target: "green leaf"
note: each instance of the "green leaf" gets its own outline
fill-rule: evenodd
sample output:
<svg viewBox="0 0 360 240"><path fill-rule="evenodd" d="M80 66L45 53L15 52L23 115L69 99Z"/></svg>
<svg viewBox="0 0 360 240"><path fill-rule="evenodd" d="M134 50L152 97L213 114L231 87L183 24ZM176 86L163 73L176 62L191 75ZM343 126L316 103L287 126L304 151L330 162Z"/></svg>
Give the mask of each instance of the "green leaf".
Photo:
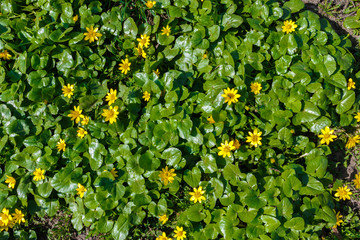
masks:
<svg viewBox="0 0 360 240"><path fill-rule="evenodd" d="M234 14L229 14L225 13L223 16L221 26L223 27L223 31L226 31L231 28L238 28L243 22L243 20L241 16Z"/></svg>
<svg viewBox="0 0 360 240"><path fill-rule="evenodd" d="M198 203L189 207L186 211L187 218L191 221L196 222L200 222L205 219L206 215L203 212L203 206L199 203Z"/></svg>
<svg viewBox="0 0 360 240"><path fill-rule="evenodd" d="M291 0L289 1L288 1L284 3L284 7L286 7L290 8L292 13L294 13L298 12L303 9L305 5L304 4L301 0Z"/></svg>
<svg viewBox="0 0 360 240"><path fill-rule="evenodd" d="M71 193L75 194L76 193L77 183L79 182L75 182L71 181L74 179L76 181L76 179L80 178L82 174L82 168L75 168L75 163L73 162L68 163L65 168L63 168L57 173L53 177L50 182L53 188L57 191L63 193Z"/></svg>
<svg viewBox="0 0 360 240"><path fill-rule="evenodd" d="M124 34L125 37L130 37L130 38L135 40L138 33L138 28L136 24L133 19L134 18L128 17L125 21L123 26Z"/></svg>
<svg viewBox="0 0 360 240"><path fill-rule="evenodd" d="M342 114L349 110L351 108L352 108L355 101L355 92L353 91L345 91L345 93L339 104L338 104L336 108L336 112L339 114Z"/></svg>
<svg viewBox="0 0 360 240"><path fill-rule="evenodd" d="M270 233L274 231L281 225L280 221L276 218L272 216L267 215L263 215L260 217L263 222L264 222L265 226L265 231L269 233Z"/></svg>
<svg viewBox="0 0 360 240"><path fill-rule="evenodd" d="M293 119L293 124L295 125L299 125L302 123L306 123L311 122L317 119L321 114L321 113L317 106L315 105L311 102L306 101L304 106L303 110L295 115Z"/></svg>
<svg viewBox="0 0 360 240"><path fill-rule="evenodd" d="M193 188L198 187L199 184L201 179L201 172L197 167L193 167L191 172L189 169L185 170L183 177L185 182Z"/></svg>
<svg viewBox="0 0 360 240"><path fill-rule="evenodd" d="M112 220L108 220L108 217L107 217L103 216L105 217L100 218L97 227L98 225L98 228L101 233L106 233L110 231L113 227L114 223Z"/></svg>
<svg viewBox="0 0 360 240"><path fill-rule="evenodd" d="M120 214L116 222L112 231L112 236L114 239L115 240L124 240L127 238L130 227L129 221L127 216L123 214Z"/></svg>
<svg viewBox="0 0 360 240"><path fill-rule="evenodd" d="M152 152L147 152L143 154L142 154L139 160L139 165L144 169L150 171L157 169L160 165L160 161L156 158L154 158L154 156Z"/></svg>
<svg viewBox="0 0 360 240"><path fill-rule="evenodd" d="M324 190L323 184L319 181L314 178L315 177L309 176L307 181L306 186L301 188L299 193L302 195L316 195L322 193Z"/></svg>
<svg viewBox="0 0 360 240"><path fill-rule="evenodd" d="M99 143L97 139L92 139L92 141L89 146L89 153L91 158L89 159L90 161L90 166L94 171L98 170L101 166L102 165L103 159L102 155L106 155L107 152L104 146L100 143Z"/></svg>
<svg viewBox="0 0 360 240"><path fill-rule="evenodd" d="M14 119L12 119L4 125L5 132L9 135L9 137L21 136L23 137L29 134L30 130L28 125L27 124L24 120Z"/></svg>
<svg viewBox="0 0 360 240"><path fill-rule="evenodd" d="M180 150L176 148L171 147L163 151L161 155L161 158L166 160L166 163L168 166L177 167L177 164L180 162L182 154Z"/></svg>
<svg viewBox="0 0 360 240"><path fill-rule="evenodd" d="M360 21L358 15L354 16L350 16L346 17L343 24L344 24L344 27L349 28L360 28Z"/></svg>
<svg viewBox="0 0 360 240"><path fill-rule="evenodd" d="M324 58L324 65L327 71L330 77L336 70L336 63L335 59L331 56L330 55L326 55Z"/></svg>
<svg viewBox="0 0 360 240"><path fill-rule="evenodd" d="M305 224L305 222L303 218L300 217L296 217L291 219L286 222L285 221L284 227L286 228L298 230L304 230Z"/></svg>

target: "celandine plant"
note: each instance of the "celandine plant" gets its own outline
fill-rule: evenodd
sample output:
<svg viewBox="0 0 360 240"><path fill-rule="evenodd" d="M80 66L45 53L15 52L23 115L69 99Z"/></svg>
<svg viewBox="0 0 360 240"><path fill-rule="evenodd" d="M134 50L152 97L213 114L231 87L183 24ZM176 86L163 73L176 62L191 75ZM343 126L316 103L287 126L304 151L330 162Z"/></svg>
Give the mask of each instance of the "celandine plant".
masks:
<svg viewBox="0 0 360 240"><path fill-rule="evenodd" d="M250 0L239 1L227 0L95 1L36 0L23 3L16 1L1 2L0 31L0 164L0 236L4 239L20 236L26 239L36 237L36 232L27 226L34 216L54 216L60 208L68 208L72 213L71 222L78 232L88 226L93 234L103 233L106 239L180 239L319 239L344 222L341 206L352 197L353 185L335 181L328 168L331 149L334 145L353 149L360 140L358 135L344 135L347 127L355 127L360 119L358 100L356 94L359 75L354 69L354 58L349 51L350 41L335 32L327 21L308 11L303 10L304 4L299 0L284 1ZM356 188L360 187L358 175L354 182Z"/></svg>

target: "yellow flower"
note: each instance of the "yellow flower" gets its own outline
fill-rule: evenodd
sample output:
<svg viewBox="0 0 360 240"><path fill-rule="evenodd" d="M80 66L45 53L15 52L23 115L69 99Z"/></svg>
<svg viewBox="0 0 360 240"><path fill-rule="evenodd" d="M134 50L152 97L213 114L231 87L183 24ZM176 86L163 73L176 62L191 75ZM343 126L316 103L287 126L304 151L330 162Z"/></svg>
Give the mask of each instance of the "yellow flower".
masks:
<svg viewBox="0 0 360 240"><path fill-rule="evenodd" d="M270 161L273 165L275 163L275 159L273 158L271 158Z"/></svg>
<svg viewBox="0 0 360 240"><path fill-rule="evenodd" d="M290 20L287 20L283 23L285 24L281 27L283 28L282 32L286 32L286 34L293 32L297 26L294 21Z"/></svg>
<svg viewBox="0 0 360 240"><path fill-rule="evenodd" d="M161 224L165 224L168 220L168 218L166 214L159 216L159 221L163 223Z"/></svg>
<svg viewBox="0 0 360 240"><path fill-rule="evenodd" d="M82 121L81 122L82 125L87 125L89 122L89 117L88 116L84 116Z"/></svg>
<svg viewBox="0 0 360 240"><path fill-rule="evenodd" d="M3 58L5 60L10 60L11 59L11 55L9 54L7 50L4 50L4 51L0 53L0 58Z"/></svg>
<svg viewBox="0 0 360 240"><path fill-rule="evenodd" d="M130 72L130 68L131 64L128 60L128 58L124 59L126 60L122 60L121 59L122 63L119 63L119 71L120 69L122 74L123 73L126 75L129 70Z"/></svg>
<svg viewBox="0 0 360 240"><path fill-rule="evenodd" d="M7 177L5 181L5 183L8 183L8 188L10 188L14 189L16 182L15 178L14 178L10 176L5 176Z"/></svg>
<svg viewBox="0 0 360 240"><path fill-rule="evenodd" d="M251 88L251 92L252 92L256 95L260 93L260 91L262 88L261 84L256 82L252 82L250 88Z"/></svg>
<svg viewBox="0 0 360 240"><path fill-rule="evenodd" d="M162 182L163 180L165 187L169 182L172 183L174 179L174 177L177 175L174 173L175 169L168 170L168 169L167 165L166 167L162 169L162 172L161 170L159 175L158 175L161 179Z"/></svg>
<svg viewBox="0 0 360 240"><path fill-rule="evenodd" d="M119 114L118 110L118 106L115 106L114 109L111 105L110 108L111 109L103 109L102 117L103 115L105 118L105 122L108 121L109 121L111 125L114 122L116 122L117 115Z"/></svg>
<svg viewBox="0 0 360 240"><path fill-rule="evenodd" d="M182 240L186 238L186 231L183 230L183 227L180 227L176 226L176 230L174 230L175 235L173 236L177 238L177 240Z"/></svg>
<svg viewBox="0 0 360 240"><path fill-rule="evenodd" d="M346 200L346 199L350 200L350 195L352 195L352 192L349 191L351 190L347 188L347 186L343 187L339 187L336 191L338 192L335 193L335 197L339 197L340 200Z"/></svg>
<svg viewBox="0 0 360 240"><path fill-rule="evenodd" d="M250 142L250 145L253 146L257 147L262 145L261 140L263 139L260 137L262 134L262 132L257 130L256 128L253 132L253 133L249 131L248 133L249 135L246 142Z"/></svg>
<svg viewBox="0 0 360 240"><path fill-rule="evenodd" d="M200 185L197 190L195 187L193 190L195 192L191 192L189 193L191 196L190 201L194 201L194 203L199 202L200 204L202 200L206 200L206 199L203 195L205 192L205 190L202 190L202 188Z"/></svg>
<svg viewBox="0 0 360 240"><path fill-rule="evenodd" d="M211 116L207 118L207 120L209 123L210 124L214 124L215 122L215 121L212 116Z"/></svg>
<svg viewBox="0 0 360 240"><path fill-rule="evenodd" d="M236 93L239 91L234 89L230 89L229 87L226 89L224 89L224 94L220 95L225 98L225 103L228 103L228 105L231 105L231 103L236 103L238 102L238 98L242 95Z"/></svg>
<svg viewBox="0 0 360 240"><path fill-rule="evenodd" d="M78 19L78 15L76 15L73 17L73 21L76 23Z"/></svg>
<svg viewBox="0 0 360 240"><path fill-rule="evenodd" d="M341 213L339 211L337 214L335 210L333 210L336 214L336 216L337 220L335 226L334 224L333 228L337 228L338 225L339 227L342 222L343 224L343 219L342 221L343 216L339 214Z"/></svg>
<svg viewBox="0 0 360 240"><path fill-rule="evenodd" d="M352 78L349 78L347 85L347 89L350 90L353 88L354 90L355 88L355 82L353 82Z"/></svg>
<svg viewBox="0 0 360 240"><path fill-rule="evenodd" d="M145 3L146 6L151 9L152 8L155 6L156 2L157 1L154 1L148 0L147 3Z"/></svg>
<svg viewBox="0 0 360 240"><path fill-rule="evenodd" d="M206 59L208 56L206 52L205 52L202 57L202 59Z"/></svg>
<svg viewBox="0 0 360 240"><path fill-rule="evenodd" d="M235 147L235 150L239 149L241 145L239 141L236 139L235 138L233 146Z"/></svg>
<svg viewBox="0 0 360 240"><path fill-rule="evenodd" d="M159 69L156 69L156 71L152 71L158 76L160 75Z"/></svg>
<svg viewBox="0 0 360 240"><path fill-rule="evenodd" d="M23 214L21 210L18 210L16 207L15 211L16 212L12 214L14 224L15 223L21 224L21 222L25 222L24 214Z"/></svg>
<svg viewBox="0 0 360 240"><path fill-rule="evenodd" d="M296 130L292 129L289 131L293 134L296 132L294 131Z"/></svg>
<svg viewBox="0 0 360 240"><path fill-rule="evenodd" d="M62 91L64 95L64 97L68 97L70 99L73 94L74 89L74 85L67 84L67 86L65 85L63 86Z"/></svg>
<svg viewBox="0 0 360 240"><path fill-rule="evenodd" d="M143 97L141 97L145 100L143 101L147 101L147 103L150 99L151 94L149 92L145 91L143 94Z"/></svg>
<svg viewBox="0 0 360 240"><path fill-rule="evenodd" d="M327 126L326 125L325 129L321 129L321 133L323 134L317 136L320 138L322 138L320 144L322 144L326 143L328 146L330 142L333 142L333 138L334 139L338 137L336 135L332 135L332 132L333 134L334 130L329 130L331 129Z"/></svg>
<svg viewBox="0 0 360 240"><path fill-rule="evenodd" d="M137 55L139 56L143 56L141 57L146 58L147 57L146 52L142 49L144 48L140 47L140 43L137 49L136 47L135 50L137 51Z"/></svg>
<svg viewBox="0 0 360 240"><path fill-rule="evenodd" d="M35 181L39 181L43 179L45 179L44 172L45 174L45 170L43 170L40 168L36 168L36 169L33 174L34 174L33 180Z"/></svg>
<svg viewBox="0 0 360 240"><path fill-rule="evenodd" d="M142 37L141 38L137 38L138 43L139 41L139 46L142 47L148 48L147 47L149 46L150 42L150 36L148 36L145 34L140 36Z"/></svg>
<svg viewBox="0 0 360 240"><path fill-rule="evenodd" d="M100 38L102 35L101 33L97 33L98 29L99 28L95 28L95 30L92 25L90 28L86 27L87 33L85 33L83 34L87 37L85 37L85 41L88 40L89 40L89 43L91 43L95 41L96 39L97 41L99 36Z"/></svg>
<svg viewBox="0 0 360 240"><path fill-rule="evenodd" d="M225 140L225 143L221 143L221 146L217 148L220 150L218 153L219 156L223 156L224 159L227 155L229 157L231 156L230 152L235 149L235 146L233 146L234 141L227 142L229 141Z"/></svg>
<svg viewBox="0 0 360 240"><path fill-rule="evenodd" d="M360 136L358 135L353 136L355 137L350 137L346 145L346 148L350 149L351 148L355 147L356 144L360 142L360 138L359 140Z"/></svg>
<svg viewBox="0 0 360 240"><path fill-rule="evenodd" d="M110 172L113 176L115 178L119 176L117 174L118 170L117 172L115 168L112 168Z"/></svg>
<svg viewBox="0 0 360 240"><path fill-rule="evenodd" d="M110 105L114 103L117 99L117 90L110 89L109 94L108 92L105 100L108 101L108 105Z"/></svg>
<svg viewBox="0 0 360 240"><path fill-rule="evenodd" d="M62 151L60 150L65 151L66 147L66 144L64 140L62 139L60 139L58 143L57 141L57 144L58 152Z"/></svg>
<svg viewBox="0 0 360 240"><path fill-rule="evenodd" d="M76 123L79 123L80 119L85 117L83 116L85 115L80 114L82 113L82 109L81 111L80 106L76 107L74 105L74 110L71 110L70 114L66 115L69 117L71 117L71 120L75 120Z"/></svg>
<svg viewBox="0 0 360 240"><path fill-rule="evenodd" d="M79 127L77 131L77 136L81 138L82 139L86 134L87 136L88 132L82 128Z"/></svg>
<svg viewBox="0 0 360 240"><path fill-rule="evenodd" d="M83 198L84 194L87 190L84 186L79 183L78 184L78 188L76 189L77 193L80 197L81 198Z"/></svg>
<svg viewBox="0 0 360 240"><path fill-rule="evenodd" d="M163 232L161 236L157 237L156 240L172 240L172 238L169 238L167 237L165 232Z"/></svg>
<svg viewBox="0 0 360 240"><path fill-rule="evenodd" d="M359 111L356 115L356 116L353 117L358 121L356 122L360 122L360 113Z"/></svg>
<svg viewBox="0 0 360 240"><path fill-rule="evenodd" d="M12 217L9 213L9 210L5 208L3 208L2 212L0 214L0 219L2 224L0 224L4 226L2 227L6 227L10 225L11 225L12 220L13 221Z"/></svg>
<svg viewBox="0 0 360 240"><path fill-rule="evenodd" d="M354 181L353 179L354 184L357 189L360 189L360 174L356 174L355 177Z"/></svg>
<svg viewBox="0 0 360 240"><path fill-rule="evenodd" d="M161 35L165 35L169 36L171 32L171 29L168 24L165 28L164 26L161 31L162 31Z"/></svg>

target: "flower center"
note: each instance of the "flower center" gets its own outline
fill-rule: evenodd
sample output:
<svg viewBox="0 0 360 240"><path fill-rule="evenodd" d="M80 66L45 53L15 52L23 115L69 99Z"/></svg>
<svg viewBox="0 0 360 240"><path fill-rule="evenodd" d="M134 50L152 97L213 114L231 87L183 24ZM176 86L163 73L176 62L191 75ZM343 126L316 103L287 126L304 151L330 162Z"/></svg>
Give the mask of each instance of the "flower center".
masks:
<svg viewBox="0 0 360 240"><path fill-rule="evenodd" d="M141 39L140 43L143 45L147 44L146 43L146 38L142 38L144 39Z"/></svg>
<svg viewBox="0 0 360 240"><path fill-rule="evenodd" d="M178 231L177 234L178 238L179 237L183 236L183 231Z"/></svg>
<svg viewBox="0 0 360 240"><path fill-rule="evenodd" d="M225 146L223 149L224 152L230 152L231 151L229 146Z"/></svg>
<svg viewBox="0 0 360 240"><path fill-rule="evenodd" d="M88 37L91 38L95 38L95 32L93 31L89 31L88 33Z"/></svg>
<svg viewBox="0 0 360 240"><path fill-rule="evenodd" d="M109 118L113 118L114 116L114 111L113 110L109 110L108 112L108 116Z"/></svg>
<svg viewBox="0 0 360 240"><path fill-rule="evenodd" d="M199 192L195 192L194 196L197 200L198 199L202 197L202 194Z"/></svg>
<svg viewBox="0 0 360 240"><path fill-rule="evenodd" d="M325 133L324 135L324 139L329 139L330 138L330 134L329 133Z"/></svg>
<svg viewBox="0 0 360 240"><path fill-rule="evenodd" d="M129 68L128 63L123 63L123 67L122 65L123 69L128 69Z"/></svg>
<svg viewBox="0 0 360 240"><path fill-rule="evenodd" d="M230 100L234 99L235 95L232 93L228 93L227 95Z"/></svg>
<svg viewBox="0 0 360 240"><path fill-rule="evenodd" d="M258 136L257 135L253 135L252 138L253 143L254 142L258 142L259 140L258 141Z"/></svg>

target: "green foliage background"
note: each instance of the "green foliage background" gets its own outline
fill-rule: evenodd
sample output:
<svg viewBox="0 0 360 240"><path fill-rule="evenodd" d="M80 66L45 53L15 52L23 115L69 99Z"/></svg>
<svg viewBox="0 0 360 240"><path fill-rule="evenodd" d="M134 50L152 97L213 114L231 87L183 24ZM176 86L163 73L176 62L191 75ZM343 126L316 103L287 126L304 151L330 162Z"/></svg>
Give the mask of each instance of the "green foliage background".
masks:
<svg viewBox="0 0 360 240"><path fill-rule="evenodd" d="M189 239L319 239L323 228L329 229L337 223L333 210L339 207L328 187L334 180L328 169L328 159L331 149L325 145L320 145L318 135L322 128L356 126L354 115L358 108L358 98L353 90L347 90L347 79L359 77L354 71L354 59L348 48L352 46L349 40L338 35L327 21L304 9L301 0L282 1L253 0L235 1L159 0L153 9L147 11L143 1L101 1L29 0L25 1L5 0L1 2L0 31L0 49L7 49L12 56L10 61L0 61L0 177L0 208L22 209L28 221L33 216L53 215L62 207L68 207L73 214L71 221L76 231L90 226L93 233L108 233L108 239L137 239L141 237L154 238L164 232L171 236L175 226L183 226ZM119 107L120 113L115 124L105 123L101 113L107 107L104 97L110 88L117 89L119 98L114 105ZM76 136L77 125L66 115L78 104L91 121L85 128L89 133L83 140ZM219 157L217 147L226 140L238 139L242 146L227 158ZM151 35L151 42L146 59L135 56L136 39L142 34ZM255 148L246 143L246 135L256 127L263 132L262 146ZM164 187L157 175L165 166L176 169L175 181ZM241 96L238 103L228 106L221 95L226 87L236 88ZM202 186L206 191L206 202L194 204L189 201L192 188ZM92 44L84 40L85 27L98 27L103 36ZM282 33L283 20L296 20L297 30L290 34ZM126 76L118 70L118 63L127 57L131 61L131 70ZM69 100L61 94L62 85L75 84L75 94ZM27 238L34 236L35 232L17 227L11 235ZM37 182L32 180L35 168L46 169L45 180ZM250 83L257 81L263 86L261 94L255 96L250 90ZM14 190L9 189L4 182L7 174L13 176L17 182ZM78 182L88 188L83 199L75 194ZM66 139L66 152L57 152L56 145L60 138ZM159 223L157 217L165 213L171 217L164 226ZM171 26L171 36L161 35L161 29L167 25ZM144 91L152 93L148 104L141 99ZM116 167L119 176L115 179L109 171ZM216 123L210 124L206 119L212 115ZM0 232L2 238L10 237L9 232ZM79 16L78 22L72 21L75 15ZM157 68L161 72L158 77L154 72Z"/></svg>

